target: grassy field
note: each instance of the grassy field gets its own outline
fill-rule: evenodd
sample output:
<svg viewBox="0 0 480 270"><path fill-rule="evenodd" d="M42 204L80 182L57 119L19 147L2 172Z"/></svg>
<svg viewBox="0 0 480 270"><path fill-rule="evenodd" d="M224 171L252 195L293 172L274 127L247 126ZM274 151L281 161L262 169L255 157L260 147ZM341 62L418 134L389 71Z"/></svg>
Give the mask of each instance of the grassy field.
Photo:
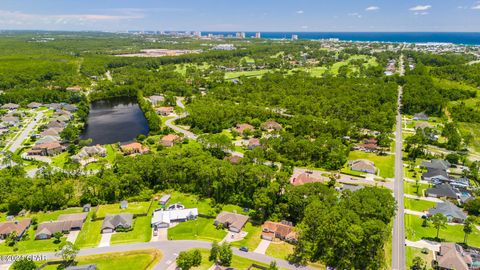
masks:
<svg viewBox="0 0 480 270"><path fill-rule="evenodd" d="M150 241L152 233L151 222L151 215L148 215L144 217L138 217L134 219L133 230L128 232L118 232L112 235L111 240L111 244L121 244L137 242L146 242Z"/></svg>
<svg viewBox="0 0 480 270"><path fill-rule="evenodd" d="M262 70L243 71L241 71L229 72L225 73L225 79L231 79L238 78L242 76L251 77L260 77L266 73L270 72L272 71L268 69L264 69Z"/></svg>
<svg viewBox="0 0 480 270"><path fill-rule="evenodd" d="M229 267L236 269L248 269L251 265L255 263L255 264L263 266L267 266L269 265L259 262L258 262L251 260L235 255L233 255L232 262L231 266ZM210 251L206 249L199 249L202 255L202 262L200 266L198 267L191 268L191 270L207 270L214 264L208 260L209 255Z"/></svg>
<svg viewBox="0 0 480 270"><path fill-rule="evenodd" d="M475 152L480 153L480 123L459 123L459 128L461 133L465 133L469 132L474 135L473 136L472 144L470 146Z"/></svg>
<svg viewBox="0 0 480 270"><path fill-rule="evenodd" d="M104 270L127 270L134 269L143 270L152 269L160 260L162 256L161 251L154 249L149 249L147 250L140 250L125 252L109 253L97 255L85 256L77 257L76 261L77 265L81 265L96 264L97 269ZM42 269L50 270L57 269L57 265L51 265Z"/></svg>
<svg viewBox="0 0 480 270"><path fill-rule="evenodd" d="M436 205L436 203L428 201L412 199L408 198L404 198L404 203L405 209L407 209L421 212L426 211Z"/></svg>
<svg viewBox="0 0 480 270"><path fill-rule="evenodd" d="M266 255L285 260L287 259L288 255L293 254L294 246L290 244L282 242L272 242L269 246L266 251Z"/></svg>
<svg viewBox="0 0 480 270"><path fill-rule="evenodd" d="M351 151L349 155L348 160L352 160L363 159L369 160L373 162L379 171L379 173L378 173L381 177L388 178L393 178L394 176L394 156L392 155L380 156L373 153L368 153L361 151Z"/></svg>
<svg viewBox="0 0 480 270"><path fill-rule="evenodd" d="M187 208L197 208L200 214L208 215L214 217L217 215L213 208L212 200L208 198L201 198L196 195L183 193L176 191L169 190L162 193L163 194L170 194L171 198L169 204L177 203L181 203ZM223 205L221 210L228 211L236 211L242 214L243 210L241 207L233 205ZM161 194L158 195L161 197ZM154 208L156 207L151 207Z"/></svg>
<svg viewBox="0 0 480 270"><path fill-rule="evenodd" d="M240 241L232 242L232 246L238 247L242 247L243 246L248 247L250 251L253 251L258 245L261 241L261 235L262 231L261 226L253 226L250 222L244 227L243 231L245 231L248 233L244 239Z"/></svg>
<svg viewBox="0 0 480 270"><path fill-rule="evenodd" d="M408 240L417 241L423 239L431 239L435 238L436 234L436 229L432 226L430 222L428 227L422 227L422 219L416 216L405 214L405 220L406 236ZM442 241L455 242L459 243L463 242L464 236L463 229L463 225L447 225L447 228L441 228L439 233L439 237ZM468 245L475 247L480 247L480 232L475 227L473 231L468 237Z"/></svg>
<svg viewBox="0 0 480 270"><path fill-rule="evenodd" d="M431 267L431 263L433 259L433 254L430 250L428 254L421 253L421 249L407 246L406 249L406 265L409 270L415 257L420 257L426 262L427 268L429 270L434 268Z"/></svg>
<svg viewBox="0 0 480 270"><path fill-rule="evenodd" d="M103 222L103 220L91 221L90 216L91 218L91 214L90 214L83 226L77 238L75 243L78 247L83 248L89 248L96 247L100 243L101 237L101 226Z"/></svg>
<svg viewBox="0 0 480 270"><path fill-rule="evenodd" d="M25 217L31 218L36 216L38 223L41 223L46 221L50 221L57 220L60 215L64 214L81 213L83 209L79 207L75 208L69 208L62 210L53 211L49 212L41 212L29 214Z"/></svg>
<svg viewBox="0 0 480 270"><path fill-rule="evenodd" d="M214 225L214 220L199 217L195 220L184 222L179 224L174 227L168 229L168 240L194 240L217 241L221 241L227 234L227 230L218 230Z"/></svg>
<svg viewBox="0 0 480 270"><path fill-rule="evenodd" d="M139 214L146 213L148 210L150 204L149 200L148 202L128 202L128 207L125 209L121 209L119 204L101 205L98 210L97 213L97 217L105 217L106 215L113 214L126 213Z"/></svg>
<svg viewBox="0 0 480 270"><path fill-rule="evenodd" d="M64 164L69 161L69 154L68 152L64 152L52 158L52 165L61 168L63 168Z"/></svg>
<svg viewBox="0 0 480 270"><path fill-rule="evenodd" d="M404 185L404 193L412 195L423 196L423 191L429 188L429 186L430 185L426 184L419 183L418 194L417 191L417 184L414 182L406 182L405 180Z"/></svg>

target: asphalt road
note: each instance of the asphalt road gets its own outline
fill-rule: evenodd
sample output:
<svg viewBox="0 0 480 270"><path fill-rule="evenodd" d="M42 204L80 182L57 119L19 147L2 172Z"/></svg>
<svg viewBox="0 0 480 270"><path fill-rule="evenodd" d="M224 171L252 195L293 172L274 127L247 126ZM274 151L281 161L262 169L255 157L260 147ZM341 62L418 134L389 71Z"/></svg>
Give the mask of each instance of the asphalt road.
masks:
<svg viewBox="0 0 480 270"><path fill-rule="evenodd" d="M201 248L210 249L212 243L208 242L189 240L179 240L177 241L166 241L150 242L130 244L116 245L105 247L101 247L85 249L80 250L78 256L84 256L116 252L123 252L136 250L149 249L153 248L161 251L163 256L159 263L155 266L154 270L163 270L173 263L180 252L190 249L197 248ZM240 251L236 248L232 248L234 254L246 258L268 264L272 261L276 261L277 265L282 268L293 269L311 269L313 268L302 266L295 266L284 260L282 260L265 255L251 252L244 252ZM59 257L52 252L47 253L33 254L46 260L58 259ZM11 262L1 260L0 265L11 263Z"/></svg>
<svg viewBox="0 0 480 270"><path fill-rule="evenodd" d="M404 270L406 266L405 257L405 244L404 209L403 175L403 162L402 158L403 156L402 151L403 147L402 134L401 99L402 96L403 88L399 85L398 96L398 110L396 118L395 142L395 171L394 194L397 204L397 213L394 220L392 240L392 270ZM400 62L401 66L401 74L403 77L403 55Z"/></svg>
<svg viewBox="0 0 480 270"><path fill-rule="evenodd" d="M26 140L29 135L33 130L37 124L43 117L43 112L38 112L30 122L22 131L20 134L8 148L7 150L8 150L14 153L14 152L20 148L22 143Z"/></svg>

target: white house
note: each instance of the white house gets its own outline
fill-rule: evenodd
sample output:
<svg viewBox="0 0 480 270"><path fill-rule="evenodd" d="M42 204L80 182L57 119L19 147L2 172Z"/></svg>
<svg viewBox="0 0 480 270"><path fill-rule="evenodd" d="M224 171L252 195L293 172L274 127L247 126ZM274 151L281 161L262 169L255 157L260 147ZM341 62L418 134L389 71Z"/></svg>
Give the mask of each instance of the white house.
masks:
<svg viewBox="0 0 480 270"><path fill-rule="evenodd" d="M168 228L171 223L178 222L184 222L190 220L196 219L198 216L198 208L188 208L186 209L164 210L156 210L153 215L151 222L152 227L157 228Z"/></svg>

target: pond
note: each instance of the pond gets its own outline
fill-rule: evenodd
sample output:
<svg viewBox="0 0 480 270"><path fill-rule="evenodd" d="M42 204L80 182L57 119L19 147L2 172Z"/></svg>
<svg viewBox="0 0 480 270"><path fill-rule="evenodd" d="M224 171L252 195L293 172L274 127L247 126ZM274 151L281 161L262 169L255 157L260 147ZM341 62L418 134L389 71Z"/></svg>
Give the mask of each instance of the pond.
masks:
<svg viewBox="0 0 480 270"><path fill-rule="evenodd" d="M135 98L121 97L102 100L91 102L90 111L86 127L80 138L83 139L92 139L92 145L99 144L111 144L119 142L127 142L131 141L141 134L147 135L149 131L148 123Z"/></svg>

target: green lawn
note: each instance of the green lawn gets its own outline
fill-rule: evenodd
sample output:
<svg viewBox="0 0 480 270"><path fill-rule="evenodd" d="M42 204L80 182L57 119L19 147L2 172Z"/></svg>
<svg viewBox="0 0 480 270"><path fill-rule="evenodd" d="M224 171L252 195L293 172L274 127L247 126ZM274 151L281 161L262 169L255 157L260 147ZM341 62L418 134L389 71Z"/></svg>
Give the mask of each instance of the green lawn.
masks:
<svg viewBox="0 0 480 270"><path fill-rule="evenodd" d="M407 209L421 212L426 211L431 208L435 206L437 204L434 202L427 201L421 200L406 198L404 198L404 203L405 209Z"/></svg>
<svg viewBox="0 0 480 270"><path fill-rule="evenodd" d="M111 244L120 244L136 242L146 242L150 241L152 233L151 224L151 217L149 214L148 216L135 218L133 228L133 230L128 232L118 232L112 235L111 240Z"/></svg>
<svg viewBox="0 0 480 270"><path fill-rule="evenodd" d="M91 217L93 213L93 211L91 211L78 236L75 243L78 247L83 248L89 248L98 246L100 242L101 236L100 231L101 233L101 226L103 222L103 220L91 221Z"/></svg>
<svg viewBox="0 0 480 270"><path fill-rule="evenodd" d="M184 222L179 224L174 227L168 229L168 239L173 240L194 240L217 241L221 241L227 234L227 230L218 230L214 225L214 220L199 217L195 220Z"/></svg>
<svg viewBox="0 0 480 270"><path fill-rule="evenodd" d="M430 222L428 227L422 227L422 220L420 217L406 214L405 216L405 220L406 236L408 240L417 241L423 239L431 239L435 238L436 234L436 229L432 226ZM463 225L447 225L447 228L441 228L439 233L439 237L442 241L455 242L459 243L463 242L464 236L463 229ZM480 232L475 227L473 231L468 237L468 244L474 247L480 247Z"/></svg>
<svg viewBox="0 0 480 270"><path fill-rule="evenodd" d="M105 217L106 215L113 214L126 213L139 214L146 213L149 207L150 203L149 201L147 202L128 202L128 207L125 209L121 209L119 203L115 204L105 205L101 205L98 210L97 213L97 217Z"/></svg>
<svg viewBox="0 0 480 270"><path fill-rule="evenodd" d="M162 256L159 250L153 249L147 250L140 250L125 252L109 253L96 255L76 257L77 266L78 265L96 264L97 269L104 270L127 270L134 269L143 270L152 269L158 263ZM42 269L51 270L57 269L57 265L51 265Z"/></svg>
<svg viewBox="0 0 480 270"><path fill-rule="evenodd" d="M408 194L413 195L423 196L423 191L429 188L429 185L427 184L418 183L419 186L417 194L417 183L413 182L408 182L404 181L404 193Z"/></svg>
<svg viewBox="0 0 480 270"><path fill-rule="evenodd" d="M29 218L36 217L39 224L43 222L57 220L60 215L64 214L81 213L83 209L79 207L75 207L77 208L69 208L62 210L53 211L49 212L42 212L27 214L29 215L25 216Z"/></svg>
<svg viewBox="0 0 480 270"><path fill-rule="evenodd" d="M428 270L433 269L431 266L432 265L431 263L433 259L433 252L431 251L430 250L428 254L421 253L421 249L407 246L406 249L406 265L409 270L411 266L413 259L418 256L422 258L426 264Z"/></svg>
<svg viewBox="0 0 480 270"><path fill-rule="evenodd" d="M230 267L236 269L248 269L251 265L255 263L255 264L267 267L268 266L267 264L251 260L235 255L233 255L232 262L232 263ZM213 264L213 262L210 262L208 259L210 252L208 249L199 249L202 255L202 262L200 266L192 268L191 270L208 270Z"/></svg>
<svg viewBox="0 0 480 270"><path fill-rule="evenodd" d="M58 155L53 157L52 160L52 165L60 168L63 168L64 164L69 161L69 154L68 152L64 152Z"/></svg>
<svg viewBox="0 0 480 270"><path fill-rule="evenodd" d="M232 242L232 246L238 247L242 247L243 246L248 247L250 251L253 251L257 247L261 240L261 235L262 231L261 226L253 226L249 221L244 228L243 231L247 232L248 233L244 239L240 241Z"/></svg>
<svg viewBox="0 0 480 270"><path fill-rule="evenodd" d="M208 215L214 217L217 215L213 208L212 200L208 198L201 198L197 195L178 192L178 191L169 190L159 194L159 198L163 194L170 194L171 198L168 204L181 203L187 208L197 208L200 214ZM222 210L229 211L236 211L241 214L244 211L241 207L233 205L223 205Z"/></svg>
<svg viewBox="0 0 480 270"><path fill-rule="evenodd" d="M459 128L461 133L469 133L473 134L473 138L472 142L470 146L475 152L480 153L480 123L457 123L459 124Z"/></svg>
<svg viewBox="0 0 480 270"><path fill-rule="evenodd" d="M28 240L23 240L18 242L17 245L18 250L14 251L12 247L7 246L4 244L0 244L0 254L24 254L42 252L52 251L56 251L59 245L65 242L66 236L62 238L60 243L54 243L54 239L40 240L35 240L35 231L32 225L27 232L28 236Z"/></svg>
<svg viewBox="0 0 480 270"><path fill-rule="evenodd" d="M266 73L270 72L272 71L268 69L264 69L262 70L244 71L229 72L225 73L225 79L231 79L238 78L242 76L251 77L260 77Z"/></svg>
<svg viewBox="0 0 480 270"><path fill-rule="evenodd" d="M372 161L375 165L379 171L379 173L378 173L381 177L388 178L393 178L394 176L394 156L392 155L381 156L373 153L368 153L361 151L351 151L348 158L349 162L351 160L364 159Z"/></svg>
<svg viewBox="0 0 480 270"><path fill-rule="evenodd" d="M288 255L293 254L294 246L288 243L282 242L272 242L269 246L266 251L266 255L285 260L287 259Z"/></svg>

